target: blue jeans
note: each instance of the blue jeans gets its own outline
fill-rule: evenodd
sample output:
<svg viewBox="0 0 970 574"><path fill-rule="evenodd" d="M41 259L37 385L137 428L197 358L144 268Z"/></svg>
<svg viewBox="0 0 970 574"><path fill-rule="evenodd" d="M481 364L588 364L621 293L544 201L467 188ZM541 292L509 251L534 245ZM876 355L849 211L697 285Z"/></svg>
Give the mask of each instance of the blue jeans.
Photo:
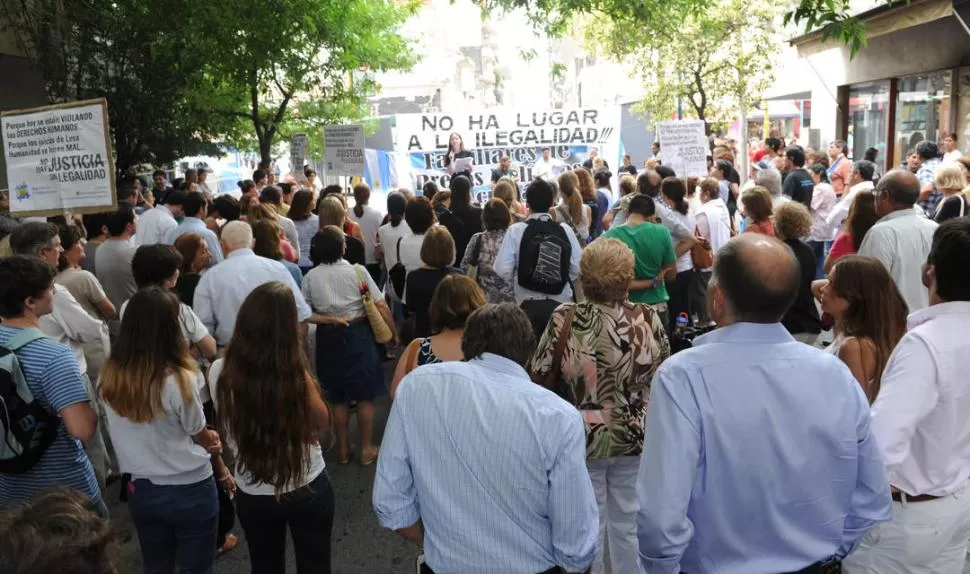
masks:
<svg viewBox="0 0 970 574"><path fill-rule="evenodd" d="M215 480L211 477L198 483L186 485L156 485L145 479L138 479L129 484L128 507L137 532L142 552L145 574L172 574L177 561L180 574L212 574L216 551L219 509Z"/></svg>

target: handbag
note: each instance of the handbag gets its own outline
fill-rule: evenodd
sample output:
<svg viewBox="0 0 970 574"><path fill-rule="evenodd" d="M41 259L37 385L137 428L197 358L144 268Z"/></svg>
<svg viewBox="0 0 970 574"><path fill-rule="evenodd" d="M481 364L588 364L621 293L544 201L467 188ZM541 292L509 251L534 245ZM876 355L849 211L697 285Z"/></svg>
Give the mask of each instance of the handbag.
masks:
<svg viewBox="0 0 970 574"><path fill-rule="evenodd" d="M695 269L707 269L713 267L713 252L709 244L705 246L700 241L690 249L691 258ZM695 226L695 235L700 234Z"/></svg>
<svg viewBox="0 0 970 574"><path fill-rule="evenodd" d="M400 258L400 247L403 237L397 240L396 247L397 262L388 270L388 274L394 294L397 296L397 300L401 300L404 295L407 271Z"/></svg>
<svg viewBox="0 0 970 574"><path fill-rule="evenodd" d="M533 382L553 391L562 396L562 393L556 391L555 387L561 374L561 365L567 343L571 334L572 324L576 310L576 303L567 310L563 325L560 333L558 333L556 343L552 358L551 369L544 378L537 374L532 375Z"/></svg>
<svg viewBox="0 0 970 574"><path fill-rule="evenodd" d="M374 335L376 341L380 344L385 344L393 339L393 333L391 329L387 324L377 307L372 297L366 281L361 272L360 267L355 265L354 268L360 282L360 293L367 318Z"/></svg>

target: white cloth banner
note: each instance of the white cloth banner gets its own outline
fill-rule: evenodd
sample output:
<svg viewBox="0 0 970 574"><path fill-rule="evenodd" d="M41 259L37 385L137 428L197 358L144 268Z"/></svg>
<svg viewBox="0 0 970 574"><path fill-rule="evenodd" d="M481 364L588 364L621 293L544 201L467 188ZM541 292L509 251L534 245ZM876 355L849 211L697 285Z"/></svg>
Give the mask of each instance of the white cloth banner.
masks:
<svg viewBox="0 0 970 574"><path fill-rule="evenodd" d="M42 216L63 214L66 209L82 213L116 209L115 173L110 144L106 100L98 99L38 108L3 112L0 116L0 134L2 138L9 190L10 213L18 216L35 215Z"/></svg>

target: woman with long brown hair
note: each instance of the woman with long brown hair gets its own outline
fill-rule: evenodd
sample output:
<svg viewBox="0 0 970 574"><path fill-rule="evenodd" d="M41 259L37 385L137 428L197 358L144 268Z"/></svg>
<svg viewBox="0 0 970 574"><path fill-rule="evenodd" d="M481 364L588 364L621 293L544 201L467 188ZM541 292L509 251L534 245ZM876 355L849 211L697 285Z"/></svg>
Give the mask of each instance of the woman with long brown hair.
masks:
<svg viewBox="0 0 970 574"><path fill-rule="evenodd" d="M237 511L250 551L251 572L255 574L276 574L286 572L286 531L288 526L293 540L298 574L331 572L331 537L334 507L334 497L318 438L320 431L329 427L330 413L315 382L304 347L292 291L282 283L272 282L257 287L243 302L226 355L212 365L209 375L211 392L218 417L220 431L236 453Z"/></svg>
<svg viewBox="0 0 970 574"><path fill-rule="evenodd" d="M837 235L824 263L823 270L827 274L839 259L845 256L857 253L865 236L872 227L879 221L880 217L876 210L874 194L870 191L859 191L855 195L844 223L844 230Z"/></svg>
<svg viewBox="0 0 970 574"><path fill-rule="evenodd" d="M175 289L183 303L191 307L193 303L195 290L201 278L201 271L209 266L211 258L206 242L200 234L194 233L185 233L175 241L174 246L182 257L182 263Z"/></svg>
<svg viewBox="0 0 970 574"><path fill-rule="evenodd" d="M872 404L878 395L882 373L895 346L906 332L908 308L895 283L882 263L871 257L852 255L841 258L831 270L828 279L815 281L812 286L813 293L821 302L821 308L835 318L835 341L826 349L845 361Z"/></svg>
<svg viewBox="0 0 970 574"><path fill-rule="evenodd" d="M304 273L313 267L309 257L310 244L313 237L319 229L319 220L317 215L313 213L313 192L306 190L300 190L294 193L288 217L293 221L297 231L299 241L300 253L299 266Z"/></svg>
<svg viewBox="0 0 970 574"><path fill-rule="evenodd" d="M554 207L550 212L553 220L561 223L565 223L573 229L581 247L588 243L591 218L590 208L583 204L579 178L574 171L566 171L558 178L559 191L562 198L562 203Z"/></svg>
<svg viewBox="0 0 970 574"><path fill-rule="evenodd" d="M493 197L502 200L509 210L513 223L524 221L527 218L526 211L518 200L518 193L515 184L511 181L507 179L501 179L495 186L493 193Z"/></svg>
<svg viewBox="0 0 970 574"><path fill-rule="evenodd" d="M253 225L262 221L267 221L276 225L279 229L279 244L284 259L292 263L296 263L300 260L299 243L299 239L293 222L286 218L283 218L268 204L261 203L252 205L247 214L247 222ZM284 225L284 221L288 223L292 226L292 230L288 230Z"/></svg>
<svg viewBox="0 0 970 574"><path fill-rule="evenodd" d="M273 220L262 220L251 223L254 239L253 250L256 255L277 261L284 266L293 278L297 286L302 285L303 273L299 266L292 262L285 260L281 246L280 237L282 230Z"/></svg>
<svg viewBox="0 0 970 574"><path fill-rule="evenodd" d="M119 335L103 368L99 385L100 396L104 403L110 432L121 472L132 474L127 488L129 509L141 546L145 572L172 572L177 562L182 572L211 572L216 550L219 505L210 454L222 451L219 434L207 429L200 393L206 383L189 352L179 321L180 303L174 292L159 286L152 286L140 290L129 300L121 324ZM220 460L214 459L219 483L234 489L231 476Z"/></svg>

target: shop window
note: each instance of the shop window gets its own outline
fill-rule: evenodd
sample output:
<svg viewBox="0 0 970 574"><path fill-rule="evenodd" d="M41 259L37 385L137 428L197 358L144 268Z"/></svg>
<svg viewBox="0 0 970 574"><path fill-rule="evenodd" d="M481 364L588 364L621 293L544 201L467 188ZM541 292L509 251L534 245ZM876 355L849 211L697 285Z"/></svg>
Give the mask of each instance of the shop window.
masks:
<svg viewBox="0 0 970 574"><path fill-rule="evenodd" d="M958 147L965 154L970 153L970 68L964 68L959 70L958 79L958 84L956 88L956 97L957 115L955 128L958 136Z"/></svg>
<svg viewBox="0 0 970 574"><path fill-rule="evenodd" d="M915 149L918 143L925 140L941 143L944 133L948 132L951 100L951 71L900 77L897 81L897 89L894 134L894 149L892 167L899 167Z"/></svg>
<svg viewBox="0 0 970 574"><path fill-rule="evenodd" d="M848 120L847 125L847 144L850 159L859 160L863 158L866 150L873 147L880 151L877 156L877 165L883 165L886 155L888 126L889 118L889 81L871 83L849 86Z"/></svg>

